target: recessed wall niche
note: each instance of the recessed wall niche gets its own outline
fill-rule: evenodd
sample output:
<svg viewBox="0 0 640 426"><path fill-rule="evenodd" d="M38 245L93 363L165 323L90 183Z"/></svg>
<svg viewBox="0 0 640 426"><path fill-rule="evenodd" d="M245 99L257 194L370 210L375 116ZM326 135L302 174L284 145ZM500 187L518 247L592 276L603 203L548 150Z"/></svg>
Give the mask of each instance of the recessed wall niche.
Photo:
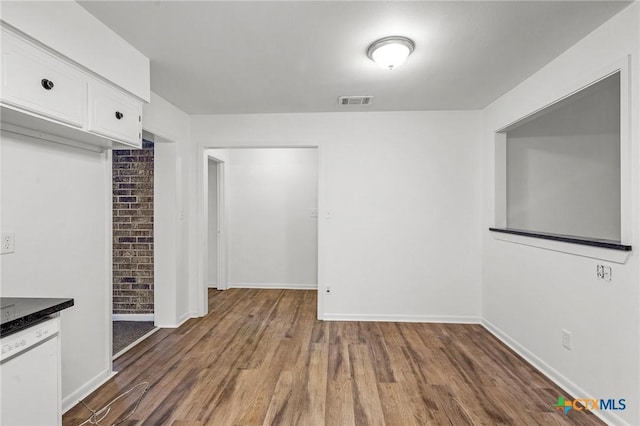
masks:
<svg viewBox="0 0 640 426"><path fill-rule="evenodd" d="M618 70L574 93L496 132L496 227L545 236L564 236L580 240L604 241L618 243L623 242L623 170L621 150L621 104L621 71Z"/></svg>

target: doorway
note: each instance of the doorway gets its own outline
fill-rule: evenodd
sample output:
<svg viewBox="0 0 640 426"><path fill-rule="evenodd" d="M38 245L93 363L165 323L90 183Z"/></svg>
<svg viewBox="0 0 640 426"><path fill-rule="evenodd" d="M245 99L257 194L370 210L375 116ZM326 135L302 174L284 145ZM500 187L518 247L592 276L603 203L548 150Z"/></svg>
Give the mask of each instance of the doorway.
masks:
<svg viewBox="0 0 640 426"><path fill-rule="evenodd" d="M114 150L112 154L113 216L113 244L112 345L112 356L117 357L154 329L154 142L148 139L143 140L142 149L122 150Z"/></svg>
<svg viewBox="0 0 640 426"><path fill-rule="evenodd" d="M204 264L206 287L219 289L236 288L318 289L318 188L319 172L317 147L296 148L250 148L206 149L205 193L206 197L207 253Z"/></svg>
<svg viewBox="0 0 640 426"><path fill-rule="evenodd" d="M226 277L226 239L223 233L225 230L224 222L225 218L224 207L224 161L218 157L208 156L208 233L207 237L208 257L207 287L222 290L226 289L227 280Z"/></svg>

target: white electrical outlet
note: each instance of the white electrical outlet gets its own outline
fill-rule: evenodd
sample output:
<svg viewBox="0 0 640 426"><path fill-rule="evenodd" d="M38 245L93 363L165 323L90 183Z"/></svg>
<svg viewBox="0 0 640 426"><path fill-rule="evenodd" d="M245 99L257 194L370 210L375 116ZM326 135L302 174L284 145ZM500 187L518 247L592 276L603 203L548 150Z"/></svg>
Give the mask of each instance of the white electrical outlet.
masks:
<svg viewBox="0 0 640 426"><path fill-rule="evenodd" d="M571 334L572 333L567 330L563 329L562 332L562 346L569 350L572 350Z"/></svg>
<svg viewBox="0 0 640 426"><path fill-rule="evenodd" d="M15 253L15 236L13 232L2 232L0 242L1 240L1 254Z"/></svg>
<svg viewBox="0 0 640 426"><path fill-rule="evenodd" d="M332 293L332 287L330 286L325 286L325 294L327 295L331 295Z"/></svg>
<svg viewBox="0 0 640 426"><path fill-rule="evenodd" d="M597 279L608 281L612 281L612 270L611 266L601 265L597 265L596 271Z"/></svg>
<svg viewBox="0 0 640 426"><path fill-rule="evenodd" d="M606 281L611 281L612 279L612 268L609 266L603 266L603 279Z"/></svg>

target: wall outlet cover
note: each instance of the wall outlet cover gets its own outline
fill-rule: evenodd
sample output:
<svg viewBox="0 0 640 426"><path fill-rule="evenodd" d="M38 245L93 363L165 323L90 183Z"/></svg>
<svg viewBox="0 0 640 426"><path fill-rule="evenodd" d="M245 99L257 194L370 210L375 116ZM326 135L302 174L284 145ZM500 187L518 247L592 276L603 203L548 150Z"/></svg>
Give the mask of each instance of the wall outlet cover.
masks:
<svg viewBox="0 0 640 426"><path fill-rule="evenodd" d="M1 235L0 242L1 250L1 254L15 253L15 234L12 232L2 232Z"/></svg>
<svg viewBox="0 0 640 426"><path fill-rule="evenodd" d="M603 266L603 279L606 281L611 281L612 279L612 268L609 266Z"/></svg>

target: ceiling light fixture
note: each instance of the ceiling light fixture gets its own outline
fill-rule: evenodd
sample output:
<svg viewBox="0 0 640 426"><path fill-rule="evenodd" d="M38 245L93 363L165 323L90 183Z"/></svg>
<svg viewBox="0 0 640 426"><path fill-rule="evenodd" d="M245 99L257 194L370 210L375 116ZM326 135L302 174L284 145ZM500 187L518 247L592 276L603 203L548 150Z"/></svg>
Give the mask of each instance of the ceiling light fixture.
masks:
<svg viewBox="0 0 640 426"><path fill-rule="evenodd" d="M378 40L372 43L367 50L367 56L383 68L390 70L392 70L401 65L413 51L415 47L415 43L409 38L401 36L390 36Z"/></svg>

